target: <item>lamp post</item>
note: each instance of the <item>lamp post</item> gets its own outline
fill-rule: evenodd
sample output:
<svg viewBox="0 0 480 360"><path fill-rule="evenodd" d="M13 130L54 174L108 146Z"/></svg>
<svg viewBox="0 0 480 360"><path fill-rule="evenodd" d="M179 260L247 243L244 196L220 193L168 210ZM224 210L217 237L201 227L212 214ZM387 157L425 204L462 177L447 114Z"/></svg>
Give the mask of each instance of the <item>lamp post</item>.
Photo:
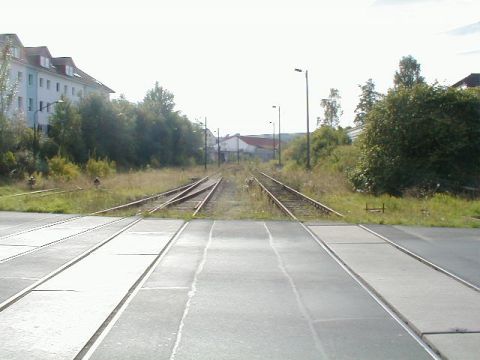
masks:
<svg viewBox="0 0 480 360"><path fill-rule="evenodd" d="M47 107L56 104L65 102L61 99L60 99L52 103L46 105L48 106L40 106L40 108L34 111L33 118L33 154L34 164L35 164L37 153L37 138L38 124L37 126L38 120L38 112L41 111Z"/></svg>
<svg viewBox="0 0 480 360"><path fill-rule="evenodd" d="M205 117L204 130L204 168L206 172L207 170L207 117Z"/></svg>
<svg viewBox="0 0 480 360"><path fill-rule="evenodd" d="M276 146L275 141L275 122L273 121L268 122L271 123L273 126L273 132L272 136L273 140L273 160L275 160L275 150Z"/></svg>
<svg viewBox="0 0 480 360"><path fill-rule="evenodd" d="M239 164L240 158L239 140L240 134L238 134L237 137L237 164Z"/></svg>
<svg viewBox="0 0 480 360"><path fill-rule="evenodd" d="M295 67L295 71L299 72L303 72L305 73L306 85L306 108L307 128L307 169L310 169L310 141L309 120L309 97L308 76L308 70L304 70L296 68Z"/></svg>
<svg viewBox="0 0 480 360"><path fill-rule="evenodd" d="M217 128L217 147L218 151L217 155L218 161L218 167L220 167L220 144L219 140L220 142L219 132L219 128Z"/></svg>
<svg viewBox="0 0 480 360"><path fill-rule="evenodd" d="M279 165L281 168L281 110L280 105L273 105L272 108L278 108L278 149Z"/></svg>
<svg viewBox="0 0 480 360"><path fill-rule="evenodd" d="M204 126L204 169L206 172L207 168L207 119L205 116L205 122L197 121L199 120L197 118L196 120L199 124Z"/></svg>

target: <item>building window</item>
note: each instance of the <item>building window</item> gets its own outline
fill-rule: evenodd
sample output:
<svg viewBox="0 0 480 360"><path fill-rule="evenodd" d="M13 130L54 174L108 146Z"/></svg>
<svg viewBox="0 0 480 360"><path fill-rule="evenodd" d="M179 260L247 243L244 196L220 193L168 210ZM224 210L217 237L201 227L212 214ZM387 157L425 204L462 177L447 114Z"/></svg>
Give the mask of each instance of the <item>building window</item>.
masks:
<svg viewBox="0 0 480 360"><path fill-rule="evenodd" d="M50 80L47 79L46 82L46 89L49 90L50 88Z"/></svg>
<svg viewBox="0 0 480 360"><path fill-rule="evenodd" d="M68 86L66 85L64 85L64 94L67 95L68 90Z"/></svg>
<svg viewBox="0 0 480 360"><path fill-rule="evenodd" d="M16 58L20 58L20 49L17 47L13 47L10 49L10 53L12 57Z"/></svg>
<svg viewBox="0 0 480 360"><path fill-rule="evenodd" d="M19 96L18 99L18 110L23 110L23 97Z"/></svg>
<svg viewBox="0 0 480 360"><path fill-rule="evenodd" d="M39 104L39 111L42 112L43 112L43 101L40 101Z"/></svg>
<svg viewBox="0 0 480 360"><path fill-rule="evenodd" d="M39 87L43 87L43 85L44 79L43 78L39 78Z"/></svg>
<svg viewBox="0 0 480 360"><path fill-rule="evenodd" d="M66 74L69 76L74 76L74 70L72 66L66 65L65 70Z"/></svg>
<svg viewBox="0 0 480 360"><path fill-rule="evenodd" d="M50 59L46 57L42 56L40 56L40 65L45 68L50 68Z"/></svg>
<svg viewBox="0 0 480 360"><path fill-rule="evenodd" d="M46 105L47 113L50 113L50 106L51 104L47 102L47 107Z"/></svg>
<svg viewBox="0 0 480 360"><path fill-rule="evenodd" d="M28 85L33 85L33 76L34 75L30 74L28 76Z"/></svg>
<svg viewBox="0 0 480 360"><path fill-rule="evenodd" d="M56 91L59 92L60 90L60 84L58 81L56 84Z"/></svg>
<svg viewBox="0 0 480 360"><path fill-rule="evenodd" d="M76 92L75 91L75 87L72 87L72 96L75 96Z"/></svg>
<svg viewBox="0 0 480 360"><path fill-rule="evenodd" d="M20 83L23 79L23 73L19 71L17 75L17 78Z"/></svg>
<svg viewBox="0 0 480 360"><path fill-rule="evenodd" d="M33 111L33 100L34 99L30 98L28 100L28 111Z"/></svg>

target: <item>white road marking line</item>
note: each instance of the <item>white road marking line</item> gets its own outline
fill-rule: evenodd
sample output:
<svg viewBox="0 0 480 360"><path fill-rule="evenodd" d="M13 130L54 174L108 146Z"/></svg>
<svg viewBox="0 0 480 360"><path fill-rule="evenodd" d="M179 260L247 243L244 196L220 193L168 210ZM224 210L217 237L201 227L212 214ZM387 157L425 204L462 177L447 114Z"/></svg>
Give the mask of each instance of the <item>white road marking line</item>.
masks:
<svg viewBox="0 0 480 360"><path fill-rule="evenodd" d="M144 287L140 289L141 291L150 290L187 290L191 288L189 287L177 287L173 286L171 287Z"/></svg>
<svg viewBox="0 0 480 360"><path fill-rule="evenodd" d="M130 304L142 287L150 277L160 263L173 245L174 245L176 241L181 235L187 226L188 226L189 222L185 222L182 226L176 233L162 253L154 263L138 285L121 307L112 319L95 340L93 344L88 350L82 358L82 360L89 360L93 354L106 337Z"/></svg>
<svg viewBox="0 0 480 360"><path fill-rule="evenodd" d="M314 342L315 346L323 358L328 358L328 357L322 344L314 327L314 322L309 315L307 310L303 302L293 279L290 275L286 269L283 261L280 255L277 250L274 246L273 241L273 237L265 221L263 224L268 234L269 238L269 243L275 254L278 262L278 266L288 281L294 294L297 304L302 315L306 320Z"/></svg>
<svg viewBox="0 0 480 360"><path fill-rule="evenodd" d="M197 286L198 278L202 271L206 262L208 250L211 244L213 236L213 230L215 225L215 221L214 221L210 230L209 234L209 238L203 252L202 259L198 267L193 280L190 290L188 294L188 299L177 331L176 340L170 356L169 360L174 360L182 339L183 330L185 323L186 318L189 312L193 297L195 296L197 290Z"/></svg>

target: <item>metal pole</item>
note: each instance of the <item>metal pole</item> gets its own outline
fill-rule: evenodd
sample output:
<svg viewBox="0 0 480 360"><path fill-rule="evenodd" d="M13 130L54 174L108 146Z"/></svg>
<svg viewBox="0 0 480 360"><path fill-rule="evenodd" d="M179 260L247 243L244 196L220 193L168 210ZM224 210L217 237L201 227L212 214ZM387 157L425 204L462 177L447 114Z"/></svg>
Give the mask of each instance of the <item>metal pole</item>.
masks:
<svg viewBox="0 0 480 360"><path fill-rule="evenodd" d="M207 117L205 117L204 132L204 166L205 172L207 169Z"/></svg>
<svg viewBox="0 0 480 360"><path fill-rule="evenodd" d="M308 70L305 70L306 86L306 101L307 121L307 169L310 169L310 140L309 121L309 95L308 76Z"/></svg>
<svg viewBox="0 0 480 360"><path fill-rule="evenodd" d="M219 135L219 128L217 128L217 140L218 156L217 154L218 160L218 167L220 167L220 150Z"/></svg>
<svg viewBox="0 0 480 360"><path fill-rule="evenodd" d="M239 136L240 136L238 133L237 138L237 164L239 164L240 157L239 142Z"/></svg>
<svg viewBox="0 0 480 360"><path fill-rule="evenodd" d="M275 139L275 122L272 122L273 128L273 160L275 160L275 150L276 146Z"/></svg>
<svg viewBox="0 0 480 360"><path fill-rule="evenodd" d="M278 131L279 131L278 136L278 150L279 162L279 166L281 166L281 121L280 110L280 106L278 106L278 124L279 122Z"/></svg>
<svg viewBox="0 0 480 360"><path fill-rule="evenodd" d="M33 152L34 170L35 170L36 161L37 149L37 143L36 124L36 118L38 114L39 109L36 109L33 116Z"/></svg>

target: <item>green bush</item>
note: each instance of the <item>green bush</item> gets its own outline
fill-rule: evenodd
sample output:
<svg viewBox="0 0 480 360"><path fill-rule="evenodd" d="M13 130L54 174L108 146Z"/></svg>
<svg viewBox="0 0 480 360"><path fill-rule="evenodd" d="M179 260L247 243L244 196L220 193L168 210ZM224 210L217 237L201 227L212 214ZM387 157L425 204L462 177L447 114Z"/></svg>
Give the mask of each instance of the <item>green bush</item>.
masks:
<svg viewBox="0 0 480 360"><path fill-rule="evenodd" d="M100 177L104 178L116 172L116 165L114 161L110 161L107 159L101 159L97 160L90 157L86 165L86 171L89 176L93 178Z"/></svg>
<svg viewBox="0 0 480 360"><path fill-rule="evenodd" d="M11 171L15 168L16 162L15 156L11 151L7 151L4 153L0 153L0 175L8 175L10 171Z"/></svg>
<svg viewBox="0 0 480 360"><path fill-rule="evenodd" d="M78 166L71 162L66 159L59 156L56 156L48 160L49 174L52 177L57 180L68 181L72 180L76 178L80 175L80 170Z"/></svg>
<svg viewBox="0 0 480 360"><path fill-rule="evenodd" d="M455 191L464 185L476 185L480 168L480 100L473 92L442 87L435 85L420 84L409 88L403 87L390 91L385 98L378 102L367 115L365 130L361 140L361 154L359 163L350 178L355 187L375 193L387 193L399 196L406 189L415 187Z"/></svg>
<svg viewBox="0 0 480 360"><path fill-rule="evenodd" d="M311 164L314 166L319 163L325 158L330 155L337 146L349 144L350 140L346 132L343 128L335 128L324 125L312 132L310 138L311 146ZM286 162L291 161L295 161L298 165L305 166L307 161L306 156L307 152L306 137L299 137L290 143L282 154Z"/></svg>

